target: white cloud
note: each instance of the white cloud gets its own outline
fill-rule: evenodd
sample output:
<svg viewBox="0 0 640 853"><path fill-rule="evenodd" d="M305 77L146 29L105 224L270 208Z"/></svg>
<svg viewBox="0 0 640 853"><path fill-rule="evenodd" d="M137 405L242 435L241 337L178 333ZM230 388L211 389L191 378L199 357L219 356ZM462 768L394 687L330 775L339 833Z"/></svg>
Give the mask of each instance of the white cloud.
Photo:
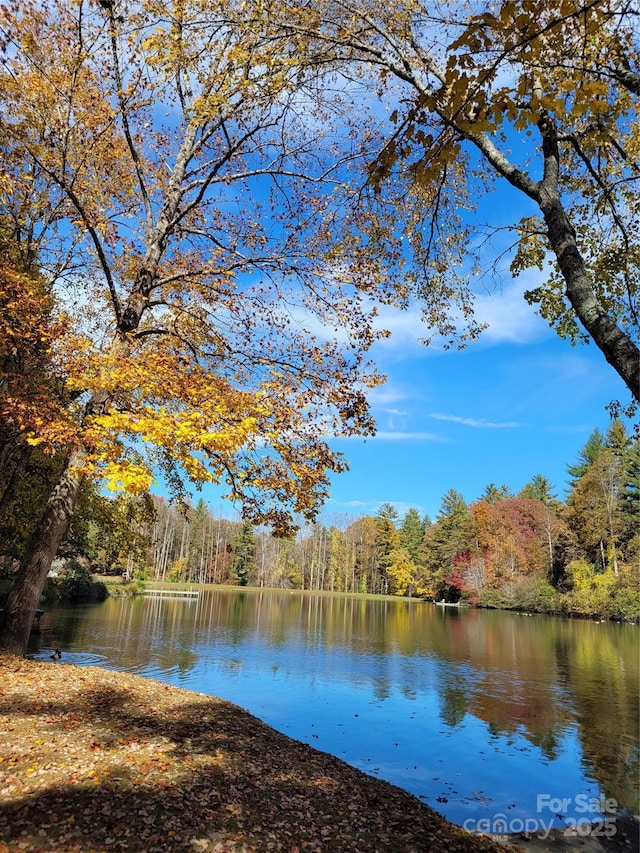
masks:
<svg viewBox="0 0 640 853"><path fill-rule="evenodd" d="M382 430L376 433L374 437L380 441L449 441L449 438L444 438L440 435L436 435L431 432L386 432Z"/></svg>
<svg viewBox="0 0 640 853"><path fill-rule="evenodd" d="M523 295L525 291L533 288L540 282L530 280L541 276L539 272L525 274L494 293L479 294L476 298L475 307L475 315L479 322L486 324L487 328L481 335L480 342L495 344L505 342L524 344L540 340L551 333L548 324L535 313L535 309L526 302Z"/></svg>
<svg viewBox="0 0 640 853"><path fill-rule="evenodd" d="M450 440L447 438L426 432L403 432L381 431L376 434L374 438L378 440L389 441L427 441L446 442Z"/></svg>
<svg viewBox="0 0 640 853"><path fill-rule="evenodd" d="M388 431L380 430L375 435L365 437L356 435L350 436L341 436L335 437L343 440L347 440L351 441L355 439L361 440L366 442L373 441L419 441L450 442L448 438L431 433L425 432L412 432Z"/></svg>
<svg viewBox="0 0 640 853"><path fill-rule="evenodd" d="M553 334L548 325L524 299L524 291L537 287L541 274L536 271L529 271L515 280L510 279L492 292L484 290L476 293L474 314L478 322L486 326L476 345L491 346L503 343L526 344L542 340ZM422 352L425 356L442 352L442 347L436 338L427 348L419 341L428 336L429 330L422 319L420 302L412 303L406 311L384 305L379 309L376 327L389 330L390 336L377 342L373 350L398 358ZM454 321L457 312L453 311Z"/></svg>
<svg viewBox="0 0 640 853"><path fill-rule="evenodd" d="M404 499L400 500L395 500L391 498L379 499L373 499L366 501L351 500L347 501L340 501L330 498L327 502L327 506L332 509L341 508L347 513L351 510L357 510L360 514L356 517L360 517L363 513L375 516L381 505L386 504L392 505L396 510L401 520L409 509L413 508L424 514L425 510L421 504L413 504L407 503Z"/></svg>
<svg viewBox="0 0 640 853"><path fill-rule="evenodd" d="M393 408L392 404L404 401L411 396L411 391L401 387L398 383L394 383L389 379L383 384L367 391L367 398L372 406L378 407L381 411L386 411L393 414Z"/></svg>
<svg viewBox="0 0 640 853"><path fill-rule="evenodd" d="M474 428L487 429L497 429L518 428L524 425L518 422L493 422L482 419L477 419L442 413L430 413L428 417L438 420L447 422L456 423Z"/></svg>

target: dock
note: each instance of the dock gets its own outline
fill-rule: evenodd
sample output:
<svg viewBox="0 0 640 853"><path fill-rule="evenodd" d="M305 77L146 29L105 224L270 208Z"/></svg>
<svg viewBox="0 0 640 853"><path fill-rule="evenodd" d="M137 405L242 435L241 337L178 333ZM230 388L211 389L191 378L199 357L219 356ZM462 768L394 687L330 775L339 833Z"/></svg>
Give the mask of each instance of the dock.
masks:
<svg viewBox="0 0 640 853"><path fill-rule="evenodd" d="M199 599L201 594L199 590L175 590L162 588L164 589L145 589L144 594L145 597L181 597L193 599Z"/></svg>

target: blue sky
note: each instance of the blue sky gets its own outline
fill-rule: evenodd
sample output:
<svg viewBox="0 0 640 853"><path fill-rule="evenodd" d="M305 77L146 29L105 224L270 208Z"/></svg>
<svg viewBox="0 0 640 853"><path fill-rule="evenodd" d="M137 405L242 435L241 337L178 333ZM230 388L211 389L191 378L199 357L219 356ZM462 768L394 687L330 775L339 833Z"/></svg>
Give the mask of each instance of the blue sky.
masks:
<svg viewBox="0 0 640 853"><path fill-rule="evenodd" d="M514 279L509 272L509 257L499 239L481 250L481 261L489 273L476 283L475 316L488 326L477 342L460 351L419 343L430 332L421 321L419 304L406 310L380 308L380 326L390 330L391 336L376 343L369 354L388 381L368 394L379 432L374 438L330 439L331 448L341 451L351 466L348 472L333 476L330 497L319 516L324 523L345 526L351 518L376 513L382 503L394 504L401 517L411 506L435 519L446 491L456 489L469 502L479 498L488 484L507 485L515 494L538 473L548 478L559 500L566 498L567 466L573 463L595 427L605 432L611 420L605 406L615 399L628 404L631 394L594 344L573 346L560 338L524 299L523 293L540 285L547 275L530 269ZM531 204L508 187L502 186L481 200L480 207L498 227L512 224L534 210ZM223 489L205 485L201 495L215 514L233 518L234 507L220 498Z"/></svg>
<svg viewBox="0 0 640 853"><path fill-rule="evenodd" d="M376 343L370 355L388 381L368 394L379 432L374 438L331 439L329 444L349 461L350 471L332 477L331 494L320 515L324 523L345 526L352 517L375 513L382 503L392 503L402 516L411 506L435 519L446 491L456 488L469 503L481 496L487 484L507 485L515 494L538 473L549 479L559 500L567 497L567 466L573 463L595 427L605 432L611 420L605 406L615 399L629 403L630 393L594 344L573 346L560 338L523 298L523 293L540 285L547 275L530 269L514 280L508 270L511 253L505 248L515 235L505 229L538 210L532 202L501 181L487 191L476 185L478 209L466 215L485 274L477 284L476 318L488 325L478 342L461 351L421 345L420 339L430 333L421 322L419 305L404 312L389 308L380 309L380 325L392 331L389 338ZM534 142L520 134L511 140L513 160L537 178ZM233 516L233 506L220 500L221 488L203 487L202 496L216 514ZM392 105L369 104L384 120ZM471 161L483 172L477 153L471 152ZM494 293L485 288L497 279ZM496 227L490 241L483 238Z"/></svg>
<svg viewBox="0 0 640 853"><path fill-rule="evenodd" d="M382 323L393 332L388 340L377 342L371 354L388 378L385 384L369 393L379 430L375 438L332 439L330 444L350 461L350 471L333 477L331 495L320 516L326 523L344 526L351 517L375 513L382 502L393 503L401 515L411 506L435 518L445 492L454 487L469 502L479 497L488 483L507 484L515 493L538 472L548 478L559 498L565 497L568 464L572 464L594 428L606 429L610 419L605 407L612 399L629 400L624 385L593 344L576 346L560 339L521 297L532 281L524 279L504 281L501 292L480 295L476 312L489 326L477 343L461 351L422 346L418 339L425 333L416 310L382 312ZM233 515L232 505L220 501L218 490L205 486L202 495L216 514Z"/></svg>
<svg viewBox="0 0 640 853"><path fill-rule="evenodd" d="M335 477L326 513L374 513L382 501L394 504L401 514L411 505L434 518L446 490L456 488L468 502L480 496L489 482L508 485L515 493L538 472L549 478L559 498L565 497L568 464L572 464L595 426L605 431L610 419L605 407L613 398L629 399L622 382L594 345L572 346L558 337L521 297L522 286L510 285L501 293L482 299L478 312L490 325L478 343L460 352L426 348L417 343L418 331L413 316L398 315L391 340L378 346L377 361L388 376L388 382L370 395L379 430L377 438L334 441L333 446L343 451L352 464L348 473Z"/></svg>

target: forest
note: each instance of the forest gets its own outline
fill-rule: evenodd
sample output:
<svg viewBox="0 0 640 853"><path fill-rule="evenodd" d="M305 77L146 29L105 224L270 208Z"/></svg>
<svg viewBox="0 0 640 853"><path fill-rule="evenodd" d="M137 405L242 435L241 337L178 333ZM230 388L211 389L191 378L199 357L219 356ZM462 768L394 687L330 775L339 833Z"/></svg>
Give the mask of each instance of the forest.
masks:
<svg viewBox="0 0 640 853"><path fill-rule="evenodd" d="M49 580L49 593L73 597L84 590L90 574L121 577L123 590L142 591L145 581L228 584L350 593L390 594L482 606L633 621L640 621L640 444L619 421L612 421L605 435L596 428L573 462L567 466L569 480L566 500L559 500L551 483L539 473L516 494L506 485L488 484L482 495L468 503L453 487L442 498L440 510L433 520L411 507L402 517L391 504L382 504L375 516L345 517L301 526L296 536L275 537L267 527L215 516L201 498L195 505L171 503L159 495L109 497L94 487L86 488ZM18 501L7 506L0 523L0 541L5 579L20 557L38 493L24 489Z"/></svg>

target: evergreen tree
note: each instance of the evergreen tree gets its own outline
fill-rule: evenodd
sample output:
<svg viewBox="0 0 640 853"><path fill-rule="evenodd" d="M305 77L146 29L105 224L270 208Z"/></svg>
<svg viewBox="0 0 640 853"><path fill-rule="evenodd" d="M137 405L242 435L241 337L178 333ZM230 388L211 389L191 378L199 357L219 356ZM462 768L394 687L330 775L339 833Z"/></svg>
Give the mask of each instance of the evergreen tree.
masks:
<svg viewBox="0 0 640 853"><path fill-rule="evenodd" d="M442 499L440 510L436 521L439 523L447 521L452 523L466 516L468 512L468 508L463 495L454 489L450 489L445 494Z"/></svg>
<svg viewBox="0 0 640 853"><path fill-rule="evenodd" d="M428 525L428 517L421 519L418 510L414 508L410 508L406 513L402 521L400 532L400 540L403 547L408 551L413 562L416 563L419 561L423 538Z"/></svg>
<svg viewBox="0 0 640 853"><path fill-rule="evenodd" d="M621 542L627 561L635 561L636 567L640 561L640 437L636 437L631 442L624 456L623 465L623 480L620 498L623 527L621 535Z"/></svg>
<svg viewBox="0 0 640 853"><path fill-rule="evenodd" d="M376 515L376 519L388 521L395 527L398 521L399 515L395 507L389 503L382 503L380 506Z"/></svg>
<svg viewBox="0 0 640 853"><path fill-rule="evenodd" d="M375 592L388 593L389 585L387 571L392 562L390 556L392 551L400 546L400 535L396 527L398 516L397 510L390 503L384 503L380 507L376 516L376 546L377 564L379 575L379 588Z"/></svg>
<svg viewBox="0 0 640 853"><path fill-rule="evenodd" d="M489 483L485 488L484 492L481 499L490 503L512 497L512 494L508 486L504 484L499 487L493 483Z"/></svg>
<svg viewBox="0 0 640 853"><path fill-rule="evenodd" d="M547 478L540 474L536 474L529 483L524 486L518 495L519 498L538 500L548 506L554 506L557 502L557 495L554 493L552 485Z"/></svg>
<svg viewBox="0 0 640 853"><path fill-rule="evenodd" d="M250 522L246 520L242 524L242 528L232 542L232 550L233 556L231 564L231 571L235 575L240 586L246 586L250 578L255 576L256 565L255 556L255 540L253 528Z"/></svg>
<svg viewBox="0 0 640 853"><path fill-rule="evenodd" d="M577 463L567 466L567 471L574 481L569 485L574 485L587 471L595 461L605 444L605 438L602 432L597 427L589 437L586 443L579 453Z"/></svg>
<svg viewBox="0 0 640 853"><path fill-rule="evenodd" d="M605 443L618 457L623 457L631 446L631 440L624 423L617 419L613 419L606 432Z"/></svg>
<svg viewBox="0 0 640 853"><path fill-rule="evenodd" d="M470 526L468 508L463 496L454 489L450 489L443 497L440 510L435 523L426 531L423 549L424 572L421 580L427 594L437 599L450 596L445 580L455 569L455 557L467 549Z"/></svg>

